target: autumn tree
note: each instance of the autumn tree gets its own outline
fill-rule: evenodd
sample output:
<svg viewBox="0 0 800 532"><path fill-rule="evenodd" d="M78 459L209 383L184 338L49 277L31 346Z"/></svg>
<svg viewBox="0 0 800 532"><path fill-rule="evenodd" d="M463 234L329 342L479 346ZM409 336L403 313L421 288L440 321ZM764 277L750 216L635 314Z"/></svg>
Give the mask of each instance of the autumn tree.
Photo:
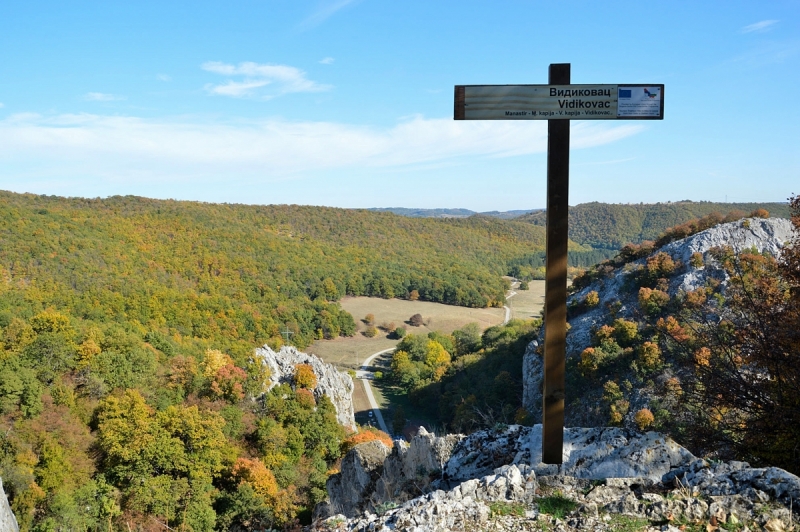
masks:
<svg viewBox="0 0 800 532"><path fill-rule="evenodd" d="M672 317L660 321L660 329L679 346L694 369L696 380L683 391L693 410L696 426L693 432L698 447L715 450L723 455L734 455L752 462L779 466L796 473L800 472L800 455L796 446L800 438L800 337L800 196L791 198L795 236L777 260L771 256L748 252L737 254L725 249L718 253L718 258L731 278L723 300L715 298L696 308L689 308L683 317L686 323L683 327Z"/></svg>
<svg viewBox="0 0 800 532"><path fill-rule="evenodd" d="M295 367L294 382L297 387L311 390L315 388L317 384L317 378L312 367L308 364L296 364Z"/></svg>

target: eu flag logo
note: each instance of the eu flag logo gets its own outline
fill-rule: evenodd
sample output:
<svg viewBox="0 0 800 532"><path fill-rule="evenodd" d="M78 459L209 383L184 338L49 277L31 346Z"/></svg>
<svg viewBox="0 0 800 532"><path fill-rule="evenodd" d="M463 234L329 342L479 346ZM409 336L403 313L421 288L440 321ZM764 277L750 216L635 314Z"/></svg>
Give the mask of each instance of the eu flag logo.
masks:
<svg viewBox="0 0 800 532"><path fill-rule="evenodd" d="M621 98L631 98L632 96L632 90L630 89L619 89L619 92L618 97Z"/></svg>

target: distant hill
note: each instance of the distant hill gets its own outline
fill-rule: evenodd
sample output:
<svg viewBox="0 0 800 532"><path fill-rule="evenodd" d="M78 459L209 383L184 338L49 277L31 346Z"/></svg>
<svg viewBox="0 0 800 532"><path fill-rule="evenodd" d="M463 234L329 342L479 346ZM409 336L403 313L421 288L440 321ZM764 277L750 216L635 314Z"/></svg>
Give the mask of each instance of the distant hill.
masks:
<svg viewBox="0 0 800 532"><path fill-rule="evenodd" d="M384 212L289 205L254 206L155 200L131 196L102 199L64 198L0 192L0 275L6 275L20 299L0 301L0 311L36 313L24 304L36 286L39 307L69 308L79 316L102 316L102 320L131 321L172 334L205 337L225 336L229 340L262 343L271 339L278 342L287 323L294 329L293 345L305 346L322 334L335 336L347 330L336 301L344 295L407 297L416 289L421 300L466 306L501 305L504 298L503 276L521 259L544 251L544 228L519 222L487 217L451 218L409 218Z"/></svg>
<svg viewBox="0 0 800 532"><path fill-rule="evenodd" d="M760 208L766 209L772 217L790 218L790 211L788 203L722 203L682 201L668 203L646 204L612 204L595 202L582 204L569 208L569 237L576 242L594 248L611 249L616 250L628 243L639 243L645 240L653 240L670 227L716 212L724 215L736 210L746 214ZM535 225L545 226L546 214L543 210L517 217L517 220L531 223Z"/></svg>
<svg viewBox="0 0 800 532"><path fill-rule="evenodd" d="M536 212L538 209L522 210L498 211L477 212L467 209L462 209L458 208L454 209L441 208L435 209L419 209L394 207L396 208L371 208L367 210L379 212L390 212L394 214L407 217L422 218L463 218L475 215L480 215L503 219L514 219L526 214Z"/></svg>

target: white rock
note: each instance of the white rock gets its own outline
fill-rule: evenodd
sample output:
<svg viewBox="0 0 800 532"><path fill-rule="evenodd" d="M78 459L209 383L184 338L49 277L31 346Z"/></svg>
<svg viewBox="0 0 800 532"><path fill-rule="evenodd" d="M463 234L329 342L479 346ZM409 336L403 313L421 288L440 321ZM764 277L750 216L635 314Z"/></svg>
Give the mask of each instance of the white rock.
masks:
<svg viewBox="0 0 800 532"><path fill-rule="evenodd" d="M5 532L18 532L19 530L17 521L11 509L5 493L3 489L2 478L0 478L0 531Z"/></svg>
<svg viewBox="0 0 800 532"><path fill-rule="evenodd" d="M352 398L354 387L351 377L346 373L338 371L333 365L325 363L315 355L299 352L294 346L283 346L277 353L266 345L261 348L256 349L256 354L270 370L270 384L268 390L279 384L292 382L296 364L307 364L311 366L317 379L317 385L313 391L315 399L319 399L323 394L330 399L337 411L337 420L340 424L353 430L356 428Z"/></svg>

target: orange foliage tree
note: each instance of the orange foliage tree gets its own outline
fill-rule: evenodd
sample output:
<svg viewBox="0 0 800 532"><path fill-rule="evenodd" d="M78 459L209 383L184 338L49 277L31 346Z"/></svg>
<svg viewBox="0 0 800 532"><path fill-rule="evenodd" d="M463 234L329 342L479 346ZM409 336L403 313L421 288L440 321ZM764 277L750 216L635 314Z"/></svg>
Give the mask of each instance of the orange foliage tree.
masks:
<svg viewBox="0 0 800 532"><path fill-rule="evenodd" d="M362 427L360 431L351 435L344 440L341 447L343 455L345 454L357 445L371 441L379 441L391 449L393 445L391 437L386 433L374 427Z"/></svg>

